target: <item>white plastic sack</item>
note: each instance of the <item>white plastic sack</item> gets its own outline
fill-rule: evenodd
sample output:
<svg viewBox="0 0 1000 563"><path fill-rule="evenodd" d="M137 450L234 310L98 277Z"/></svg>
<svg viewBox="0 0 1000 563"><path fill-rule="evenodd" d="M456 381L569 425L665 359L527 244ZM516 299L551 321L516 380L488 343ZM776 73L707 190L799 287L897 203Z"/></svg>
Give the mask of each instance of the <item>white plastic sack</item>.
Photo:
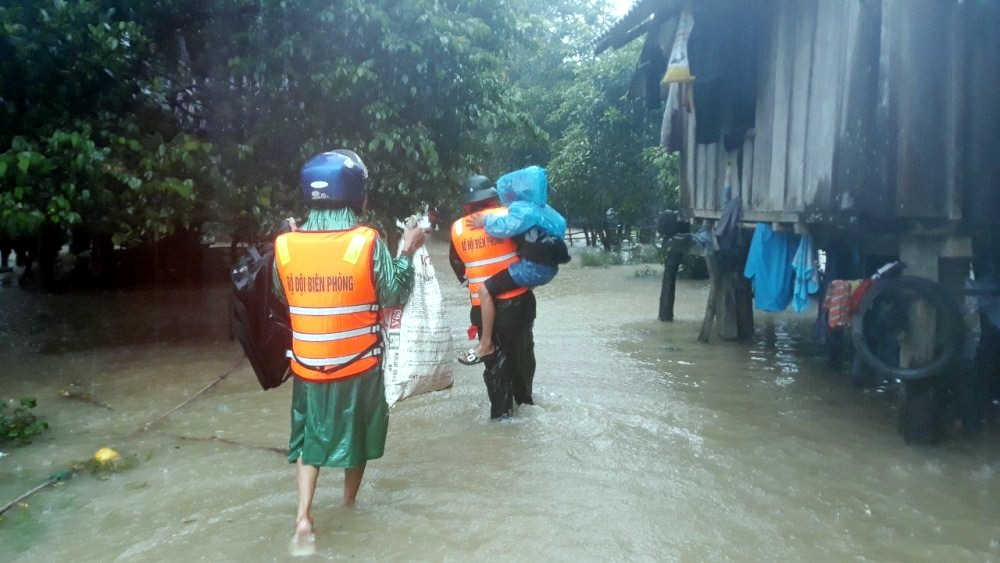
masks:
<svg viewBox="0 0 1000 563"><path fill-rule="evenodd" d="M665 74L660 82L669 83L690 82L695 78L692 74L689 64L687 48L688 44L688 39L694 27L694 18L689 10L684 10L679 17L678 27Z"/></svg>
<svg viewBox="0 0 1000 563"><path fill-rule="evenodd" d="M402 399L423 393L445 389L453 384L452 336L447 324L442 296L432 263L426 250L422 245L413 256L414 272L414 285L408 302L403 307L385 308L382 312L383 327L387 342L384 360L384 376L386 400L390 407Z"/></svg>

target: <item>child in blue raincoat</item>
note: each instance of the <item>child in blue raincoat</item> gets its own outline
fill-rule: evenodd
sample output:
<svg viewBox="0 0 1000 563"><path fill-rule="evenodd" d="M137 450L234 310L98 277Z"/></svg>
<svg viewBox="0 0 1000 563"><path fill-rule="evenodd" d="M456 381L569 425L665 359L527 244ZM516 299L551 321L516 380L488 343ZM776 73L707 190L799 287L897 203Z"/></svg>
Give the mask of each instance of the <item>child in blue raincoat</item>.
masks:
<svg viewBox="0 0 1000 563"><path fill-rule="evenodd" d="M498 196L507 209L506 215L475 215L470 220L470 227L483 227L488 235L498 238L513 238L517 241L520 260L485 281L479 291L483 331L477 346L469 349L465 357L460 357L459 362L468 365L475 364L495 352L492 336L496 313L493 296L520 288L534 288L550 282L558 272L558 265L567 263L570 259L564 240L566 229L566 219L547 203L547 176L544 168L533 166L501 176L496 183Z"/></svg>

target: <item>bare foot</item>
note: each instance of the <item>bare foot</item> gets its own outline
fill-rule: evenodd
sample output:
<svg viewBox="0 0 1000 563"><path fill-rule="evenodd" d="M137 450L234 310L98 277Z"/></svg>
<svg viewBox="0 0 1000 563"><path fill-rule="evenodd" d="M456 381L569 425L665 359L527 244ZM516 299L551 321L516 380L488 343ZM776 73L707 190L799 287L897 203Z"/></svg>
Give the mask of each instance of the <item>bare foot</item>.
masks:
<svg viewBox="0 0 1000 563"><path fill-rule="evenodd" d="M314 554L316 550L315 543L315 537L312 520L308 518L302 518L296 524L296 528L289 547L290 554L294 557L302 557Z"/></svg>

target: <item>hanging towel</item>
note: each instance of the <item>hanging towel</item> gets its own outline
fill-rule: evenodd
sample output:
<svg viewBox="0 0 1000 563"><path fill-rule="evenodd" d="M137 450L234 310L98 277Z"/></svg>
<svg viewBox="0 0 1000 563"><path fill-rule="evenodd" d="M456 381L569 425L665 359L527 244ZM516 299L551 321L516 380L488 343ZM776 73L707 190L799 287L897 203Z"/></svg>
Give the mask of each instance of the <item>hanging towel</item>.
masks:
<svg viewBox="0 0 1000 563"><path fill-rule="evenodd" d="M793 285L792 259L794 251L795 237L787 233L773 231L769 224L758 223L755 228L744 271L744 276L752 281L753 286L755 307L760 310L769 311L784 311L792 299Z"/></svg>
<svg viewBox="0 0 1000 563"><path fill-rule="evenodd" d="M811 235L805 234L800 237L799 245L792 262L794 272L793 309L796 313L806 309L809 304L809 296L816 293L819 289L818 271L816 267L815 252Z"/></svg>

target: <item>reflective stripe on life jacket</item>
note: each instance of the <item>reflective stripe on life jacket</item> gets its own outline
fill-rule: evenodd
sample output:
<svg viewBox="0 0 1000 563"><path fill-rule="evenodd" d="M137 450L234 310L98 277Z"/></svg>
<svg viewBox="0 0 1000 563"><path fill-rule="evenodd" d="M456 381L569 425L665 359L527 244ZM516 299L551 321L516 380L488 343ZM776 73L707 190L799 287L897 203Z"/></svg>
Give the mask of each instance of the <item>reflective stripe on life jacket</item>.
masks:
<svg viewBox="0 0 1000 563"><path fill-rule="evenodd" d="M452 242L458 256L466 266L465 275L468 280L468 288L473 306L480 306L479 289L483 282L519 260L515 243L510 239L501 239L488 235L482 227L470 228L465 225L466 217L462 217L453 223L451 233ZM494 297L508 299L526 293L528 288L518 288ZM479 212L488 215L506 215L506 208L493 208Z"/></svg>
<svg viewBox="0 0 1000 563"><path fill-rule="evenodd" d="M289 309L292 332L292 348L288 354L292 371L297 377L312 381L328 381L360 374L378 365L381 345L378 302L374 279L374 251L377 232L371 228L358 226L352 229L340 231L297 231L280 235L275 242L276 263Z"/></svg>

